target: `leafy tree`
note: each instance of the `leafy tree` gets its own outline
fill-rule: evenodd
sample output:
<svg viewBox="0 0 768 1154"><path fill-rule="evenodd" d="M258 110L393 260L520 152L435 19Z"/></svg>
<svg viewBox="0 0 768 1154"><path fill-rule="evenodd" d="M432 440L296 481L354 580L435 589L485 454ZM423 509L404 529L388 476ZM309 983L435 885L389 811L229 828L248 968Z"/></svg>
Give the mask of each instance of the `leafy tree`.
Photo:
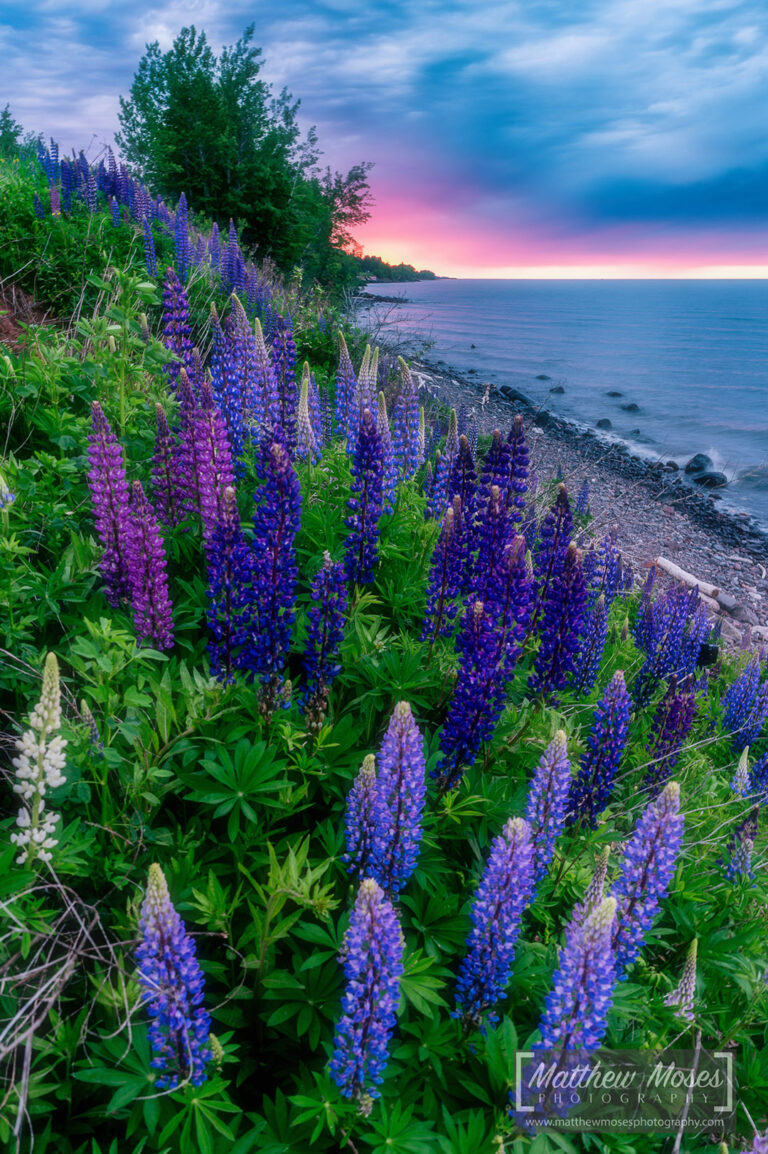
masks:
<svg viewBox="0 0 768 1154"><path fill-rule="evenodd" d="M19 138L23 127L13 119L10 109L10 105L6 104L0 115L0 156L8 157L14 154L18 148Z"/></svg>
<svg viewBox="0 0 768 1154"><path fill-rule="evenodd" d="M352 246L351 229L369 218L368 163L357 164L346 174L318 170L319 151L314 128L303 135L297 122L298 104L285 89L276 95L261 77L261 49L253 45L254 25L250 25L233 47L224 48L217 59L204 34L191 27L181 30L169 51L162 53L157 42L150 44L140 62L127 99L121 98L119 146L144 179L165 197L175 200L184 191L193 210L225 222L230 218L242 223L244 240L256 246L260 256L271 256L283 270L300 264L309 276L330 284L342 269L350 267L340 250Z"/></svg>

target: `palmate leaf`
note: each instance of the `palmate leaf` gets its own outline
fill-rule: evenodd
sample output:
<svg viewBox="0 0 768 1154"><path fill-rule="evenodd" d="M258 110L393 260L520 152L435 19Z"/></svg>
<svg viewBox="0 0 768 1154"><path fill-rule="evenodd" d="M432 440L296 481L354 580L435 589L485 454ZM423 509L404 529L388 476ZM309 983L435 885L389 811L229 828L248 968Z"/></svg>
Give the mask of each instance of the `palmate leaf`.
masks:
<svg viewBox="0 0 768 1154"><path fill-rule="evenodd" d="M380 1111L370 1117L371 1130L363 1135L364 1140L371 1145L372 1154L433 1154L435 1147L434 1123L421 1121L413 1117L415 1106L411 1105L404 1107L397 1100L390 1106L383 1100Z"/></svg>
<svg viewBox="0 0 768 1154"><path fill-rule="evenodd" d="M447 968L437 965L435 959L425 956L422 950L415 950L406 957L404 964L404 970L400 985L402 1007L404 1001L410 1003L419 1012L430 1018L434 1016L434 1007L447 1007L448 1004L438 991L445 988L452 975Z"/></svg>
<svg viewBox="0 0 768 1154"><path fill-rule="evenodd" d="M215 757L205 758L202 763L205 772L178 774L189 789L187 800L214 807L213 817L228 816L227 831L231 840L236 837L242 824L259 822L258 807L274 808L281 806L281 799L275 795L292 783L284 774L285 762L276 759L275 751L264 742L251 743L244 739L238 741L233 752L223 747L217 748Z"/></svg>

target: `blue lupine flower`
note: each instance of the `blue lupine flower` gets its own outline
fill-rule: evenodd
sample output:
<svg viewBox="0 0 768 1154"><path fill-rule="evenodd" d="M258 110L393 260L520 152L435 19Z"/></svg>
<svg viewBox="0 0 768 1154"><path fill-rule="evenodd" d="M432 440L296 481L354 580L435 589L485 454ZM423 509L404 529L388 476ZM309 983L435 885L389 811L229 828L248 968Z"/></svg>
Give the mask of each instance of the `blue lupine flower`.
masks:
<svg viewBox="0 0 768 1154"><path fill-rule="evenodd" d="M681 684L673 674L667 689L654 714L646 747L651 760L644 777L644 784L656 791L666 783L677 763L696 715L697 705L697 688L692 676L683 679Z"/></svg>
<svg viewBox="0 0 768 1154"><path fill-rule="evenodd" d="M140 927L142 940L136 951L144 1003L152 1020L149 1030L149 1040L154 1056L149 1065L162 1072L155 1083L158 1088L174 1088L184 1081L198 1087L206 1080L206 1065L211 1056L209 1048L210 1018L203 1005L204 979L196 955L194 943L171 902L166 881L159 864L152 864L149 869L148 885L141 911Z"/></svg>
<svg viewBox="0 0 768 1154"><path fill-rule="evenodd" d="M589 499L590 495L589 488L589 482L585 479L579 491L574 509L574 514L582 516L588 516L590 511Z"/></svg>
<svg viewBox="0 0 768 1154"><path fill-rule="evenodd" d="M393 906L373 879L366 879L360 885L344 942L342 956L347 985L342 1000L342 1016L336 1027L333 1056L329 1068L331 1077L345 1098L357 1098L363 1113L369 1113L374 1098L378 1097L388 1059L388 1045L395 1025L403 965L404 942L401 929Z"/></svg>
<svg viewBox="0 0 768 1154"><path fill-rule="evenodd" d="M379 752L376 791L374 840L369 872L389 895L397 894L405 885L415 868L422 834L422 818L426 795L425 760L422 738L407 702L399 702L395 707Z"/></svg>
<svg viewBox="0 0 768 1154"><path fill-rule="evenodd" d="M459 446L448 481L448 493L451 500L458 495L464 508L469 508L472 504L476 487L476 472L473 457L467 437L462 434L459 439Z"/></svg>
<svg viewBox="0 0 768 1154"><path fill-rule="evenodd" d="M302 377L296 422L297 426L296 443L296 455L300 460L308 459L313 463L319 458L319 452L318 435L316 435L310 411L309 397L310 381L310 374L309 365L305 362Z"/></svg>
<svg viewBox="0 0 768 1154"><path fill-rule="evenodd" d="M384 512L389 513L393 512L398 476L384 393L379 391L377 415L377 431L381 440L383 463L383 506Z"/></svg>
<svg viewBox="0 0 768 1154"><path fill-rule="evenodd" d="M380 437L370 410L366 409L359 424L352 464L352 494L347 503L350 513L345 522L350 531L346 541L345 568L348 580L362 584L372 581L378 557L379 522L383 508L383 451Z"/></svg>
<svg viewBox="0 0 768 1154"><path fill-rule="evenodd" d="M363 877L369 875L376 829L377 787L375 756L367 755L364 759L361 767L347 796L345 819L345 844L346 848L343 858L349 871Z"/></svg>
<svg viewBox="0 0 768 1154"><path fill-rule="evenodd" d="M676 782L670 782L659 796L648 804L640 818L625 851L621 873L610 892L617 901L616 919L612 940L617 957L617 971L621 975L640 953L661 901L666 896L675 868L682 841L684 821L680 810L680 788Z"/></svg>
<svg viewBox="0 0 768 1154"><path fill-rule="evenodd" d="M256 627L253 581L253 554L242 533L235 492L231 485L224 490L221 514L206 545L209 602L206 616L211 638L208 645L212 675L225 683L231 682L237 659Z"/></svg>
<svg viewBox="0 0 768 1154"><path fill-rule="evenodd" d="M117 201L114 197L110 197L109 205L111 216L111 222L114 227L119 227L122 223L122 219L119 205Z"/></svg>
<svg viewBox="0 0 768 1154"><path fill-rule="evenodd" d="M354 370L343 333L338 332L339 346L339 362L335 382L335 415L337 430L341 438L348 443L351 450L350 425L350 415L354 399L357 384Z"/></svg>
<svg viewBox="0 0 768 1154"><path fill-rule="evenodd" d="M218 272L220 265L221 254L220 249L220 236L217 222L214 221L212 225L208 245L208 255L212 272Z"/></svg>
<svg viewBox="0 0 768 1154"><path fill-rule="evenodd" d="M148 275L154 278L157 276L157 261L153 235L151 225L148 218L144 216L142 223L143 237L144 243L145 263Z"/></svg>
<svg viewBox="0 0 768 1154"><path fill-rule="evenodd" d="M759 660L756 656L747 665L729 688L723 698L724 712L723 716L724 728L731 733L734 749L740 750L755 743L761 735L768 713L768 682L761 682L762 667Z"/></svg>
<svg viewBox="0 0 768 1154"><path fill-rule="evenodd" d="M590 1053L599 1047L607 1028L607 1015L612 1005L617 974L615 955L611 937L617 905L614 897L604 899L582 922L573 922L566 928L566 940L540 1025L542 1039L537 1048L580 1049Z"/></svg>
<svg viewBox="0 0 768 1154"><path fill-rule="evenodd" d="M325 715L330 688L341 669L339 654L346 618L348 599L343 564L333 561L326 550L320 569L313 580L308 618L307 640L303 656L305 679L303 701L310 731L317 732Z"/></svg>
<svg viewBox="0 0 768 1154"><path fill-rule="evenodd" d="M570 504L565 485L560 483L555 501L540 525L534 555L534 568L536 580L535 602L530 627L534 627L541 612L550 586L563 570L567 553L573 533L573 519Z"/></svg>
<svg viewBox="0 0 768 1154"><path fill-rule="evenodd" d="M414 474L423 460L423 446L420 445L419 432L420 412L418 398L418 392L407 364L402 357L398 357L398 364L400 369L402 386L395 403L393 414L393 446L398 475L406 480Z"/></svg>
<svg viewBox="0 0 768 1154"><path fill-rule="evenodd" d="M179 507L178 494L183 485L183 478L178 477L179 458L176 439L171 432L162 406L158 403L156 407L156 423L157 427L152 467L153 495L153 504L158 517L166 526L173 526L181 519L183 510Z"/></svg>
<svg viewBox="0 0 768 1154"><path fill-rule="evenodd" d="M584 562L585 579L587 583L587 604L591 608L602 595L605 600L606 611L610 610L611 605L624 586L625 573L621 554L616 544L617 528L613 528L599 543L596 549L592 546L585 555Z"/></svg>
<svg viewBox="0 0 768 1154"><path fill-rule="evenodd" d="M472 520L482 521L493 487L497 487L501 494L506 494L506 489L509 482L511 445L508 441L504 441L499 430L493 430L491 443L485 456L472 508Z"/></svg>
<svg viewBox="0 0 768 1154"><path fill-rule="evenodd" d="M474 528L474 540L469 543L469 548L476 547L477 553L473 566L471 583L472 593L475 598L484 601L497 598L502 572L504 553L514 534L513 523L505 503L503 490L493 484L486 500L480 510Z"/></svg>
<svg viewBox="0 0 768 1154"><path fill-rule="evenodd" d="M33 208L35 217L39 219L44 219L45 215L45 209L37 193L35 191L33 198Z"/></svg>
<svg viewBox="0 0 768 1154"><path fill-rule="evenodd" d="M468 950L460 965L456 996L458 1011L467 1025L480 1027L485 1016L491 1023L499 1019L494 1007L504 995L509 979L523 911L530 900L534 889L534 848L528 823L519 817L507 822L501 834L493 840L488 860L474 898L470 915L473 928L466 942Z"/></svg>
<svg viewBox="0 0 768 1154"><path fill-rule="evenodd" d="M593 724L579 770L571 786L568 808L568 824L581 820L589 828L596 829L598 818L608 803L613 792L617 772L627 743L631 703L622 672L618 671L613 677L600 700L595 711Z"/></svg>
<svg viewBox="0 0 768 1154"><path fill-rule="evenodd" d="M636 640L641 638L647 657L633 685L633 697L637 705L646 705L660 681L675 674L679 679L693 672L703 644L710 632L709 620L696 588L689 590L681 585L669 590L654 601L645 603L635 634Z"/></svg>
<svg viewBox="0 0 768 1154"><path fill-rule="evenodd" d="M579 694L589 694L596 684L607 637L608 618L605 597L602 593L591 608L587 610L584 627L579 639L579 648L571 683Z"/></svg>
<svg viewBox="0 0 768 1154"><path fill-rule="evenodd" d="M754 874L751 863L754 842L757 836L760 807L756 804L747 816L734 830L729 839L726 860L720 863L724 865L726 877L732 882L737 882L744 878L754 879Z"/></svg>
<svg viewBox="0 0 768 1154"><path fill-rule="evenodd" d="M188 227L188 212L185 194L182 192L179 198L175 219L174 234L174 241L177 273L179 281L186 282L191 262L191 254Z"/></svg>
<svg viewBox="0 0 768 1154"><path fill-rule="evenodd" d="M274 430L280 430L280 436L291 457L294 453L296 444L296 416L298 400L296 380L296 347L293 336L293 327L291 317L287 315L278 318L271 346L271 356L277 389L279 404Z"/></svg>
<svg viewBox="0 0 768 1154"><path fill-rule="evenodd" d="M694 939L689 947L682 975L678 986L664 997L664 1004L674 1008L677 1015L691 1023L694 1019L693 1009L696 985L697 953L697 939Z"/></svg>
<svg viewBox="0 0 768 1154"><path fill-rule="evenodd" d="M531 690L544 695L564 689L574 672L579 650L579 636L583 627L586 591L580 550L572 543L567 551L561 568L552 574L539 605L540 619L539 627L540 641L529 683Z"/></svg>
<svg viewBox="0 0 768 1154"><path fill-rule="evenodd" d="M528 795L525 817L531 829L534 856L535 878L537 882L543 877L554 855L555 842L564 828L570 785L570 764L568 756L566 733L560 729L545 751L534 773Z"/></svg>
<svg viewBox="0 0 768 1154"><path fill-rule="evenodd" d="M462 591L467 561L466 536L464 529L464 517L461 499L456 496L444 516L439 539L433 555L427 589L427 606L420 640L433 640L440 636L449 636L453 630L457 609L457 601Z"/></svg>
<svg viewBox="0 0 768 1154"><path fill-rule="evenodd" d="M508 477L505 487L505 503L513 522L521 522L525 506L526 493L528 486L530 456L525 435L522 415L516 415L507 437L508 455Z"/></svg>
<svg viewBox="0 0 768 1154"><path fill-rule="evenodd" d="M457 414L455 410L451 410L448 432L445 441L444 449L436 464L432 486L429 499L429 515L434 518L441 518L452 497L448 487L452 469L459 450Z"/></svg>
<svg viewBox="0 0 768 1154"><path fill-rule="evenodd" d="M186 291L173 269L168 267L162 293L163 299L162 340L165 347L179 359L165 364L164 369L172 389L177 386L181 367L185 368L189 374L193 364L192 355L191 329L189 317L189 305Z"/></svg>

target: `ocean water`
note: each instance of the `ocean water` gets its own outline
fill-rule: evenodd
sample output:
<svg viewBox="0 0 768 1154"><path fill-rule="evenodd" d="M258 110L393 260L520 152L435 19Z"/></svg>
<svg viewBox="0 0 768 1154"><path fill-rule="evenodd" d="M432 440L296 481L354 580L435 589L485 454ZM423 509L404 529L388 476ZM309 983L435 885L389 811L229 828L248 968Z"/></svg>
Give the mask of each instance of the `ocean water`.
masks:
<svg viewBox="0 0 768 1154"><path fill-rule="evenodd" d="M375 315L387 315L389 329L405 337L416 333L434 343L426 356L472 375L478 383L509 384L552 411L593 428L602 417L612 421L609 436L620 439L642 456L685 464L695 452L706 452L730 483L719 491L724 505L751 514L768 529L768 281L583 281L438 280L401 285L372 283L368 289L380 296L405 297L407 304L375 306ZM636 411L624 411L623 405L637 405Z"/></svg>

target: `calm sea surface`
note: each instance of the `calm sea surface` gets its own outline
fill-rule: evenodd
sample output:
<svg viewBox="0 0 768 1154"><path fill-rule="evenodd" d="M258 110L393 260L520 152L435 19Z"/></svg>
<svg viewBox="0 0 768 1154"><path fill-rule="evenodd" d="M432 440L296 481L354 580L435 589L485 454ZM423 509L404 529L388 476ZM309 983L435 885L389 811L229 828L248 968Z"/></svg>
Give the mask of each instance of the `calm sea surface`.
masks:
<svg viewBox="0 0 768 1154"><path fill-rule="evenodd" d="M428 355L464 372L475 368L477 381L510 385L562 415L594 427L601 417L611 420L611 432L642 455L685 463L695 452L706 452L731 483L721 491L724 504L752 513L768 528L768 281L556 281L448 280L401 285L369 285L375 294L408 298L394 310L394 323L401 334L416 333L435 342ZM549 392L558 385L566 390L560 395ZM625 411L622 406L635 404L637 411ZM607 396L613 389L623 396Z"/></svg>

